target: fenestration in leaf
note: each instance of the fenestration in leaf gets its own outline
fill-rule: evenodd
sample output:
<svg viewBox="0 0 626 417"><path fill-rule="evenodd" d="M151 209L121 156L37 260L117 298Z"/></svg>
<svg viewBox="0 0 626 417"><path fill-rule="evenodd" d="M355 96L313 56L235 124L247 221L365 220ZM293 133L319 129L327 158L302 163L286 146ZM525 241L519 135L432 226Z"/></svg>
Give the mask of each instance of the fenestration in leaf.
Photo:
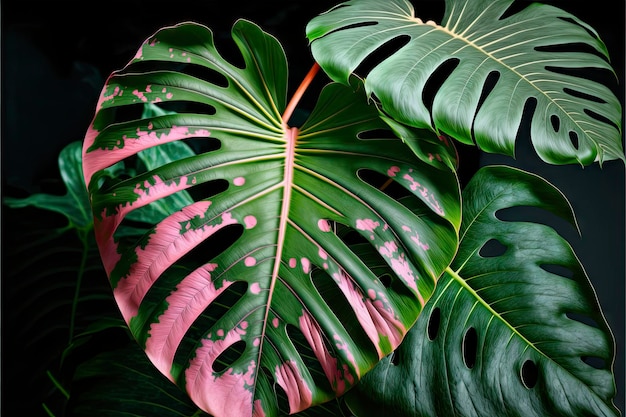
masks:
<svg viewBox="0 0 626 417"><path fill-rule="evenodd" d="M455 172L443 164L428 163L417 158L399 138L372 134L387 127L374 106L367 103L362 83L354 77L350 86L333 83L324 89L311 116L300 129L289 127L280 118L285 108L286 60L278 42L249 21L240 20L233 26L233 37L244 59L243 69L228 63L215 50L210 29L190 22L163 29L147 40L129 66L109 76L84 143L84 170L94 215L97 240L118 306L136 339L159 370L188 393L200 408L217 417L277 416L323 403L345 393L378 361L397 347L431 295L437 278L450 263L457 247L460 222L460 192ZM191 142L201 150L196 154L139 172L122 181L105 181L103 170L148 148L174 141ZM156 202L162 212L165 198L184 191L194 200L189 204L172 203L171 212L136 242L115 234L133 212ZM376 274L368 268L369 261L349 248L355 238L367 243L386 266ZM146 119L133 115L133 107L145 103L176 107L176 114L163 113ZM406 193L406 204L377 189L388 178ZM427 148L454 154L449 144ZM430 155L437 160L451 161L450 155Z"/></svg>
<svg viewBox="0 0 626 417"><path fill-rule="evenodd" d="M369 74L362 74L367 92L380 100L383 110L396 120L420 128L429 128L468 144L476 143L483 151L514 155L516 138L526 107L534 109L530 126L532 142L538 154L544 161L555 164L579 163L584 165L616 159L624 159L621 134L621 104L609 87L617 85L605 46L592 28L574 16L555 7L535 3L518 12L504 17L514 0L446 0L446 10L441 25L416 17L411 3L406 0L350 0L313 19L306 28L315 59L331 78L343 83L367 59L385 50L385 46L397 38L407 40L402 47L388 56L379 57ZM590 79L590 69L602 71L608 76L602 81ZM426 93L427 87L435 92Z"/></svg>

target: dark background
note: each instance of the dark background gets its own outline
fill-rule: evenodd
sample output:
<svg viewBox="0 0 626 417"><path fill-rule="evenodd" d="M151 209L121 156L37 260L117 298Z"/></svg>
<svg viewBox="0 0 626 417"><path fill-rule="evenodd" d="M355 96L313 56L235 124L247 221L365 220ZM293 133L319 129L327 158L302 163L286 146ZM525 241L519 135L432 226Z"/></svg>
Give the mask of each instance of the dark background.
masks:
<svg viewBox="0 0 626 417"><path fill-rule="evenodd" d="M305 25L311 18L333 6L339 1L176 1L168 2L135 0L119 1L1 1L2 34L2 195L25 196L34 192L57 192L58 184L50 179L58 177L57 155L66 144L82 139L92 117L100 90L109 73L125 65L145 39L161 27L187 20L197 21L210 27L215 33L217 46L229 47L231 26L238 17L248 18L277 37L284 47L290 67L290 91L293 92L313 63L304 32ZM528 146L520 146L515 160L494 155L476 154L470 165L505 162L538 173L560 188L570 200L579 219L582 238L573 235L572 244L596 289L599 299L616 339L617 347L615 369L618 392L615 403L624 411L624 311L625 278L624 165L619 162L607 162L603 167L549 166L538 160ZM611 0L581 1L545 1L567 10L593 26L607 45L620 82L616 92L624 104L624 2ZM20 348L11 345L16 339L6 332L7 323L3 322L2 347L2 397L3 407L17 398L5 395L5 388L11 387L11 393L23 393L26 397L19 400L20 415L33 416L41 412L39 393L15 375L5 373L7 363L37 361L49 353L44 346L29 357L19 357ZM440 21L443 11L443 0L415 0L417 17ZM3 255L18 231L16 226L8 222L3 208ZM3 321L7 317L4 309L19 301L3 299ZM3 272L14 260L2 257ZM8 286L20 284L3 280L3 294Z"/></svg>

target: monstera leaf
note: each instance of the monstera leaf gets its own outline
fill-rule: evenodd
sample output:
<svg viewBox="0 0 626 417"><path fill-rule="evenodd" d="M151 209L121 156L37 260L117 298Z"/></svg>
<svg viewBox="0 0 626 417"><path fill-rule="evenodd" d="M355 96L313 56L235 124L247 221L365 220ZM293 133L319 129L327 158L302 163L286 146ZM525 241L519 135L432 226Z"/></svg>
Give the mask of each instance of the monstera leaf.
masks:
<svg viewBox="0 0 626 417"><path fill-rule="evenodd" d="M526 108L534 109L530 126L532 142L539 156L547 162L561 164L576 162L583 164L599 161L624 158L621 140L621 105L607 85L617 84L605 47L593 29L569 13L548 5L534 4L516 13L509 10L514 0L446 0L446 12L441 25L415 17L411 2L404 0L351 0L313 19L306 28L315 59L334 80L345 82L365 61L374 68L364 76L366 91L380 100L384 111L400 122L445 133L466 144L476 143L482 150L513 155L516 137ZM590 75L590 67L610 77L602 79Z"/></svg>
<svg viewBox="0 0 626 417"><path fill-rule="evenodd" d="M511 168L494 166L482 168L463 191L464 214L459 251L452 265L441 278L434 293L417 322L396 352L379 363L346 398L358 417L387 415L402 416L615 416L620 415L612 403L615 387L611 368L614 357L614 347L611 333L600 310L593 290L583 269L568 243L552 227L523 220L531 215L531 208L546 210L576 225L571 208L563 195L539 177Z"/></svg>
<svg viewBox="0 0 626 417"><path fill-rule="evenodd" d="M453 167L454 149L444 140L430 133L418 158L404 142L426 133L385 124L375 106L368 104L361 81L352 77L349 86L335 83L326 86L306 123L298 129L283 121L287 87L286 57L277 41L249 21L238 20L231 31L244 63L237 67L218 54L209 28L189 22L162 29L145 42L128 66L109 76L84 143L83 168L94 216L96 240L120 310L131 331L157 369L182 388L201 409L215 416L275 416L329 401L349 389L382 358L397 347L431 295L437 279L451 261L457 248L460 223L460 191ZM139 153L181 140L197 151L162 164L145 164L143 169L127 171L126 178L106 176L106 167L133 162ZM370 259L351 249L355 241L366 242L386 266L376 271L369 270ZM151 225L139 240L117 232L138 223ZM141 106L149 102L165 111L142 117ZM402 140L390 133L393 128L407 137Z"/></svg>

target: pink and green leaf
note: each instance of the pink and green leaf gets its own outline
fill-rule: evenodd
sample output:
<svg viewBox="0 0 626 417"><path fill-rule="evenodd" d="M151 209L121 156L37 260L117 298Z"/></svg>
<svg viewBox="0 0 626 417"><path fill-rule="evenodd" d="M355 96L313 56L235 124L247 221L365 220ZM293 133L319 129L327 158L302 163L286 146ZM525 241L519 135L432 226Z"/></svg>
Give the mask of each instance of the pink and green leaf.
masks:
<svg viewBox="0 0 626 417"><path fill-rule="evenodd" d="M450 263L457 249L460 223L460 193L454 167L454 149L432 134L391 126L403 139L394 136L374 105L368 104L362 82L354 77L350 86L334 83L325 87L309 119L300 128L290 127L281 120L286 107L287 63L278 41L246 20L236 22L232 34L245 64L233 66L217 52L210 29L190 22L163 29L147 40L127 67L109 76L84 143L83 167L94 215L96 240L122 316L154 365L170 380L183 388L200 408L215 416L275 416L321 404L345 393L372 367L399 345L434 290L435 282ZM128 171L125 179L106 178L107 167L144 157L143 169ZM163 145L189 144L199 152L169 150L178 156L152 164L148 152L163 153ZM137 240L119 232L137 221L150 224L149 231ZM417 157L403 141L416 140L415 135L424 135L424 154ZM172 110L143 115L133 111L145 103ZM371 256L379 258L385 267L372 271ZM353 250L355 240L370 250Z"/></svg>

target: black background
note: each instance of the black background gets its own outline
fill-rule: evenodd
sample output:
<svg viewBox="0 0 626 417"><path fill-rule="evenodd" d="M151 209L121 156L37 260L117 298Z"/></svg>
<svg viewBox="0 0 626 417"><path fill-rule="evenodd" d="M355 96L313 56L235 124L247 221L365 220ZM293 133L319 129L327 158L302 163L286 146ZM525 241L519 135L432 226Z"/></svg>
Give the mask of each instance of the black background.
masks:
<svg viewBox="0 0 626 417"><path fill-rule="evenodd" d="M248 18L278 38L285 50L290 67L290 89L292 93L313 63L304 32L305 25L311 18L333 6L336 1L177 1L167 2L134 0L120 1L12 1L2 1L2 183L4 195L23 196L35 192L49 192L56 186L50 182L50 177L58 177L57 155L66 144L82 139L91 119L100 90L109 73L125 65L145 39L161 27L187 20L197 21L210 27L216 35L217 47L229 48L230 28L237 18ZM616 405L624 411L624 304L625 282L624 166L619 162L608 162L603 167L547 166L537 159L527 146L520 145L515 160L494 155L478 155L470 164L506 163L528 169L545 177L559 187L570 200L579 219L582 238L573 237L573 245L597 291L603 309L616 338L617 347L615 369L618 390ZM568 1L545 1L567 10L593 26L607 45L620 81L617 93L624 104L624 3L612 0ZM14 341L3 323L2 346L2 392L3 414L7 417L7 402L16 406L8 408L21 415L34 416L41 412L39 392L24 384L20 376L5 371L7 362L39 361L39 357L6 357L5 352L15 353L20 349L6 348ZM440 21L443 11L443 0L415 0L417 17ZM19 232L3 218L3 249L12 242L13 234ZM11 386L11 393L22 392L24 399L5 395L6 386ZM3 310L20 300L3 300ZM3 257L3 271L13 260ZM16 283L2 281L3 289ZM46 357L46 349L37 354Z"/></svg>

